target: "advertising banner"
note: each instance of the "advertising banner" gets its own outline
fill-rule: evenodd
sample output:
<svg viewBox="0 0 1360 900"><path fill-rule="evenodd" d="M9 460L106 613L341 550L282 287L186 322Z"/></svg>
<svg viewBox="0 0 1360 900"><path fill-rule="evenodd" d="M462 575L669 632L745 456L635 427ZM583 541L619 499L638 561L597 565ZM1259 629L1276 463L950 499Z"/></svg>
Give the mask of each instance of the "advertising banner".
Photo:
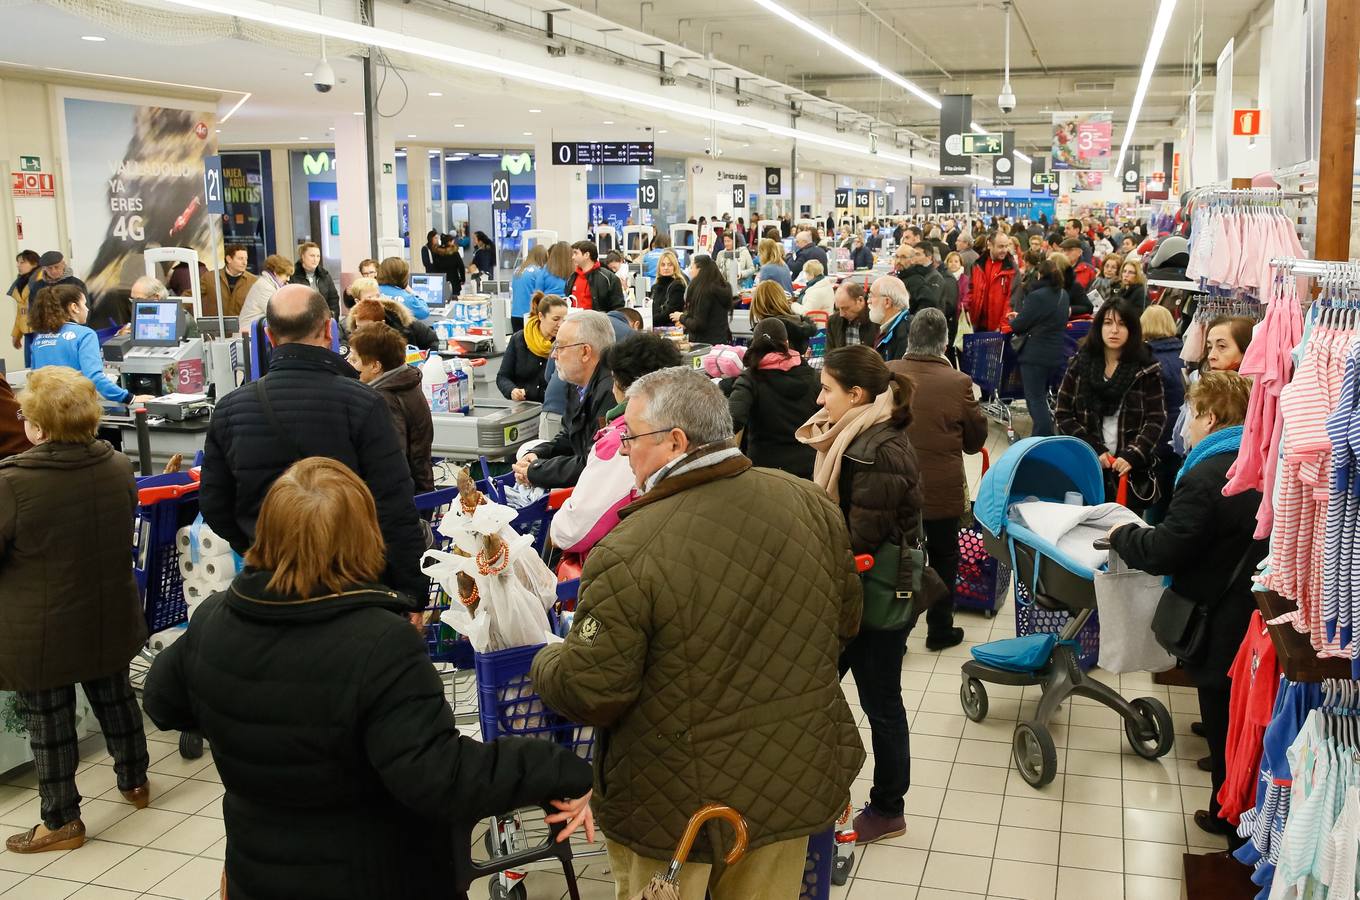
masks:
<svg viewBox="0 0 1360 900"><path fill-rule="evenodd" d="M957 95L943 95L940 113L940 160L939 175L962 175L972 173L972 159L964 153L962 135L970 130L972 95L959 94Z"/></svg>
<svg viewBox="0 0 1360 900"><path fill-rule="evenodd" d="M221 161L224 190L225 213L223 219L223 244L239 243L245 246L248 252L250 272L259 272L264 259L274 249L272 201L269 196L272 176L268 154L256 150L221 154Z"/></svg>
<svg viewBox="0 0 1360 900"><path fill-rule="evenodd" d="M1001 155L992 159L992 184L999 187L1010 186L1014 185L1014 131L1007 131L1002 133L1003 139L1003 151Z"/></svg>
<svg viewBox="0 0 1360 900"><path fill-rule="evenodd" d="M1101 190L1103 183L1103 177L1104 173L1100 172L1084 171L1078 171L1073 173L1075 178L1074 187L1074 191L1079 192L1096 192Z"/></svg>
<svg viewBox="0 0 1360 900"><path fill-rule="evenodd" d="M174 246L194 248L206 263L209 252L209 220L204 204L204 158L215 153L214 112L69 97L63 102L63 126L69 186L67 192L73 269L87 283L92 307L106 294L130 288L132 282L146 272L141 252L147 247Z"/></svg>
<svg viewBox="0 0 1360 900"><path fill-rule="evenodd" d="M1054 131L1051 156L1053 170L1086 170L1105 171L1109 169L1112 132L1112 113L1108 111L1089 112L1065 112L1053 114Z"/></svg>

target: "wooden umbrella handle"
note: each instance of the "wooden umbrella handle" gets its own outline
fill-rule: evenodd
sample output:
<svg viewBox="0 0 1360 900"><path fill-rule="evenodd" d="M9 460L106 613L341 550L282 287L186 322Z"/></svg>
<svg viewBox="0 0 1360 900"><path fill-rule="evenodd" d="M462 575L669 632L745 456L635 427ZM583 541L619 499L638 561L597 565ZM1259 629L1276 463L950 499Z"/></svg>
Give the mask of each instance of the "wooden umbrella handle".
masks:
<svg viewBox="0 0 1360 900"><path fill-rule="evenodd" d="M672 870L677 869L686 861L701 828L707 822L718 817L730 823L735 833L734 845L725 858L727 865L734 865L745 854L747 846L747 825L743 816L730 806L717 804L709 804L700 808L690 819L683 834L672 862Z"/></svg>

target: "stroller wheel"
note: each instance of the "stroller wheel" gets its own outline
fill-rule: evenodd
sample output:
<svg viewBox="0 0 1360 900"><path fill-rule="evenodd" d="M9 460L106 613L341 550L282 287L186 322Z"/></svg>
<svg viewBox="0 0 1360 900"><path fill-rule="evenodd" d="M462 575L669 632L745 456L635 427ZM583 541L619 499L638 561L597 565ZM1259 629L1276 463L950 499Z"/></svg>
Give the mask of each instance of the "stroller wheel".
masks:
<svg viewBox="0 0 1360 900"><path fill-rule="evenodd" d="M975 722L982 722L988 714L988 696L982 682L976 678L969 677L963 682L960 688L960 702L966 717Z"/></svg>
<svg viewBox="0 0 1360 900"><path fill-rule="evenodd" d="M836 856L833 862L833 867L831 877L832 883L838 886L846 884L849 878L856 856L852 853L844 857Z"/></svg>
<svg viewBox="0 0 1360 900"><path fill-rule="evenodd" d="M1050 733L1042 724L1032 721L1023 721L1017 725L1013 735L1012 756L1018 770L1024 780L1033 787L1040 788L1050 783L1056 775L1057 766L1056 749Z"/></svg>
<svg viewBox="0 0 1360 900"><path fill-rule="evenodd" d="M202 735L192 732L181 732L179 740L179 752L182 758L189 760L199 759L203 756L204 744Z"/></svg>
<svg viewBox="0 0 1360 900"><path fill-rule="evenodd" d="M1124 721L1126 736L1133 751L1141 757L1150 760L1162 757L1172 749L1174 742L1174 722L1170 713L1161 701L1150 697L1142 697L1131 700L1130 704L1140 716L1149 731L1140 736L1138 727L1128 720Z"/></svg>

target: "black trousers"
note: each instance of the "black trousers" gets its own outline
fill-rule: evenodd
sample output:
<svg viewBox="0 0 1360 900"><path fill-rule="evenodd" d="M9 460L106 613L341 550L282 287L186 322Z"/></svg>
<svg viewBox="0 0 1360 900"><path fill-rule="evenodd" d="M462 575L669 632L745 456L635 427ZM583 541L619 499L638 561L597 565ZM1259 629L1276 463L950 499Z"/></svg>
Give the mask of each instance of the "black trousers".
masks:
<svg viewBox="0 0 1360 900"><path fill-rule="evenodd" d="M954 626L954 611L953 594L959 563L958 540L959 518L923 520L925 542L930 564L950 590L950 595L928 608L925 614L927 625L927 637L945 637Z"/></svg>
<svg viewBox="0 0 1360 900"><path fill-rule="evenodd" d="M908 721L902 698L902 663L906 650L907 629L880 631L864 629L850 642L840 656L839 669L842 678L848 670L853 674L861 705L869 720L874 761L873 786L870 792L870 805L881 815L891 817L904 815L905 796L910 786L910 747Z"/></svg>
<svg viewBox="0 0 1360 900"><path fill-rule="evenodd" d="M17 692L18 709L28 733L38 775L41 816L45 827L55 830L80 817L80 796L74 780L80 759L75 723L76 696L74 684L56 688ZM114 675L84 682L82 686L102 729L108 752L113 758L117 784L120 790L132 790L146 783L149 760L141 712L126 669Z"/></svg>
<svg viewBox="0 0 1360 900"><path fill-rule="evenodd" d="M1227 679L1210 683L1197 685L1200 713L1211 762L1211 794L1208 811L1213 818L1219 817L1220 809L1218 794L1226 779L1226 745L1229 728L1229 719L1231 684ZM1242 839L1233 834L1229 839L1230 847L1235 849L1243 843Z"/></svg>
<svg viewBox="0 0 1360 900"><path fill-rule="evenodd" d="M1052 364L1036 365L1020 362L1020 372L1025 400L1033 425L1032 436L1051 436L1055 434L1052 414L1048 405L1048 386L1054 374L1055 368Z"/></svg>

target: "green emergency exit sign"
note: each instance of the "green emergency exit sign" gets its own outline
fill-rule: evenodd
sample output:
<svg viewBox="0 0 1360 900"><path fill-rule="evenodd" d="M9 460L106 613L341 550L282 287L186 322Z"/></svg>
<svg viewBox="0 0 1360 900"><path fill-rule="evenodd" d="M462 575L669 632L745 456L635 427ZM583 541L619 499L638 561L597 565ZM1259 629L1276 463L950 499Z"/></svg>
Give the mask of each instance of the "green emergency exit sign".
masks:
<svg viewBox="0 0 1360 900"><path fill-rule="evenodd" d="M27 172L41 172L41 161L39 157L35 156L20 156L20 171Z"/></svg>

